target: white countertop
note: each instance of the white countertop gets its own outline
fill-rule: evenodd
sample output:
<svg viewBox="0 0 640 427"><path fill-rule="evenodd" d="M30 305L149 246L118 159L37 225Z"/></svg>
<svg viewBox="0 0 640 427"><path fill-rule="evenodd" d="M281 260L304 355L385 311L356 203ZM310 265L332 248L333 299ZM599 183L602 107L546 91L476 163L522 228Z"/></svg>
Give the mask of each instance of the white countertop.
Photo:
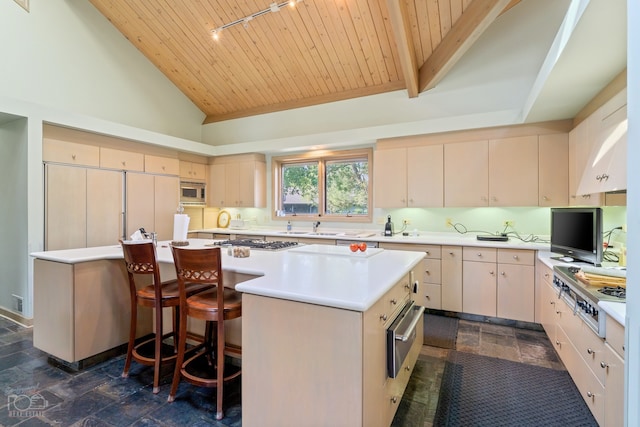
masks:
<svg viewBox="0 0 640 427"><path fill-rule="evenodd" d="M303 230L295 229L290 233L282 230L270 227L260 228L259 227L248 229L216 228L193 230L189 230L189 233L199 233L228 234L252 236L269 236L273 238L281 237L296 238L341 240L388 243L427 244L439 245L468 246L525 249L548 251L550 247L550 243L536 242L524 242L514 237L505 242L485 241L478 241L475 233L468 233L462 234L455 232L420 232L418 236L404 236L397 234L386 238L379 232L369 230L349 231L327 230L321 231L317 234L312 234Z"/></svg>
<svg viewBox="0 0 640 427"><path fill-rule="evenodd" d="M235 286L238 291L271 297L291 300L357 311L366 311L411 269L421 261L424 255L420 252L383 250L372 250L366 253L353 253L345 246L306 245L304 250L293 250L271 251L252 250L249 258L235 258L224 253L222 263L223 269L234 272L259 276ZM31 253L33 257L46 260L71 264L104 259L122 259L123 255L119 245L101 247L39 252ZM158 262L173 263L173 259L167 242L158 242ZM200 248L207 244L211 244L213 240L201 239L189 239L190 244L187 248ZM314 246L318 246L314 252Z"/></svg>

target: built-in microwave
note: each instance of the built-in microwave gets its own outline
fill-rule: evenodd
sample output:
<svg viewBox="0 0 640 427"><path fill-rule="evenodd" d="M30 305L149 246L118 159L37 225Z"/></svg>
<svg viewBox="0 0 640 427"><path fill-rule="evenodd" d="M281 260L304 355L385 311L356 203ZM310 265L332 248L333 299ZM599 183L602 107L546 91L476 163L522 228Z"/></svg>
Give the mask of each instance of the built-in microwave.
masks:
<svg viewBox="0 0 640 427"><path fill-rule="evenodd" d="M200 206L206 206L206 184L201 182L195 182L181 181L180 186L180 201L183 205Z"/></svg>

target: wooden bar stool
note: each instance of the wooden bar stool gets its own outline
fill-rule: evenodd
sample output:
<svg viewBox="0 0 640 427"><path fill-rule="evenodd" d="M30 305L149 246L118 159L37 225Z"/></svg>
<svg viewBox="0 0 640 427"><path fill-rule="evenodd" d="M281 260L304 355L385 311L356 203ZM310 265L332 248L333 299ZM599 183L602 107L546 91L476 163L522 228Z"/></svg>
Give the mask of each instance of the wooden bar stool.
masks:
<svg viewBox="0 0 640 427"><path fill-rule="evenodd" d="M177 280L162 282L160 278L155 245L150 241L120 241L123 251L125 263L129 279L131 314L129 339L125 364L122 376L127 379L132 359L142 364L154 367L153 393L159 393L160 368L162 364L175 361L177 354L177 336L179 317L178 312L180 303ZM150 307L155 310L155 332L153 337L136 344L137 306ZM172 331L163 335L163 314L161 310L165 307L172 307L173 324ZM137 290L135 275L152 275L152 284ZM208 289L211 285L199 284L189 285L187 292L190 295ZM173 345L169 345L164 342L172 336L174 341Z"/></svg>
<svg viewBox="0 0 640 427"><path fill-rule="evenodd" d="M225 368L225 353L229 350L225 342L224 322L242 316L241 294L232 289L224 287L221 263L221 248L188 249L171 246L172 250L179 287L180 298L179 345L173 381L168 400L173 402L181 377L197 386L217 388L216 420L224 418L223 405L223 383L239 376L241 372L240 367L230 365ZM185 361L187 330L186 326L188 316L206 321L204 343L195 349L195 354ZM185 291L186 283L198 283L216 285L213 289L189 297Z"/></svg>

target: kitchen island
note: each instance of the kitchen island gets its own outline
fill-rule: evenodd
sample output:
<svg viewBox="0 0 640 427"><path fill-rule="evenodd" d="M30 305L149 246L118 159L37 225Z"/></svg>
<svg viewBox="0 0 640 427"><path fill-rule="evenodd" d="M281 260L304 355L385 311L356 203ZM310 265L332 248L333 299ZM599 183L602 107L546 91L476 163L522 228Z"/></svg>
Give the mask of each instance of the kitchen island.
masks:
<svg viewBox="0 0 640 427"><path fill-rule="evenodd" d="M269 252L252 250L249 258L235 258L224 254L222 263L226 281L243 293L242 341L243 359L243 425L296 425L314 423L321 425L390 425L422 344L422 321L417 325L415 342L397 379L387 378L385 339L386 328L410 297L413 286L413 270L423 258L422 253L386 250L351 253L347 247L336 248L336 253L324 253L309 246L305 249ZM77 362L126 342L129 317L128 293L121 248L115 245L99 248L88 248L34 253L34 346L69 362ZM158 254L163 280L172 277L173 261L167 242L158 242ZM212 240L190 239L190 248L203 247Z"/></svg>

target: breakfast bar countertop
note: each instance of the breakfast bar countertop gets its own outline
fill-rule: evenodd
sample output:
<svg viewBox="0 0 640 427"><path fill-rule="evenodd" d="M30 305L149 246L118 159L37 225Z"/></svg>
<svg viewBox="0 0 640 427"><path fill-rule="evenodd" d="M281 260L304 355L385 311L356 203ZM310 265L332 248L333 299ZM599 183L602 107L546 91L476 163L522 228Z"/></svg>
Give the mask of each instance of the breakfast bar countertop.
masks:
<svg viewBox="0 0 640 427"><path fill-rule="evenodd" d="M235 288L241 292L356 311L366 311L386 292L421 261L424 255L420 252L370 249L365 252L351 252L348 246L340 246L332 247L332 251L322 251L324 245L304 245L296 249L275 251L251 250L249 258L237 258L223 253L222 265L224 270L257 277L237 284ZM109 246L52 251L35 252L30 255L39 259L69 264L110 259L123 259L122 250L118 244ZM174 263L169 247L169 242L158 242L157 253L159 263ZM211 239L189 239L190 245L186 248L202 248L213 243Z"/></svg>

